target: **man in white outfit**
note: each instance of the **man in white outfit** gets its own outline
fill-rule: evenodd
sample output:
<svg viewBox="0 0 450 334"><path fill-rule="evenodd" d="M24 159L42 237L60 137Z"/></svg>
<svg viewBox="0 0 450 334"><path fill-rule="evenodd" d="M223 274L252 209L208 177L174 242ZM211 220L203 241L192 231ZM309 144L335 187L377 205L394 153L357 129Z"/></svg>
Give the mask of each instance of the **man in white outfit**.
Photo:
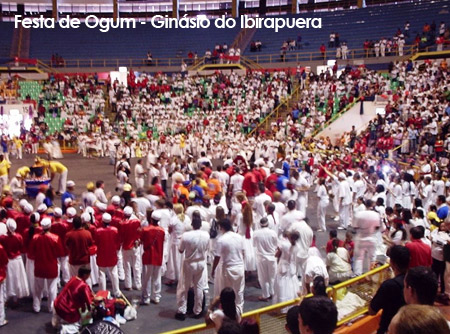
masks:
<svg viewBox="0 0 450 334"><path fill-rule="evenodd" d="M375 254L376 248L377 238L375 233L380 226L381 222L379 213L370 209L373 207L373 202L369 199L366 203L368 210L365 210L355 213L352 225L356 231L354 259L354 273L360 276L363 272L363 263L367 253L367 255L370 262L369 264L375 260L376 252Z"/></svg>
<svg viewBox="0 0 450 334"><path fill-rule="evenodd" d="M261 301L268 301L274 294L274 283L277 267L277 263L275 255L277 250L278 240L276 232L268 227L269 223L268 219L265 217L260 220L260 229L256 230L253 235L253 243L255 248L257 260L256 264L257 268L258 280L262 290L262 295L258 299Z"/></svg>
<svg viewBox="0 0 450 334"><path fill-rule="evenodd" d="M265 192L266 189L263 183L259 183L258 186L257 194L254 199L253 204L253 208L255 215L255 220L258 221L266 215L265 203L267 201L271 203L272 201L271 197L267 194Z"/></svg>
<svg viewBox="0 0 450 334"><path fill-rule="evenodd" d="M225 219L220 222L220 228L222 235L218 240L216 246L216 251L211 276L214 277L216 269L220 260L222 273L221 277L222 281L220 285L224 287L231 287L234 291L236 295L236 307L239 308L241 315L243 310L244 304L245 272L244 265L244 240L240 235L232 231L232 223L227 219Z"/></svg>
<svg viewBox="0 0 450 334"><path fill-rule="evenodd" d="M146 174L144 168L142 164L142 159L139 159L136 164L134 169L134 173L135 179L136 189L143 189L145 184L145 176Z"/></svg>
<svg viewBox="0 0 450 334"><path fill-rule="evenodd" d="M282 235L285 231L289 230L291 226L294 222L299 222L304 220L305 216L301 211L297 210L296 209L296 201L292 200L289 200L287 204L288 212L286 213L282 216L280 226L278 232L278 236Z"/></svg>
<svg viewBox="0 0 450 334"><path fill-rule="evenodd" d="M187 299L189 288L193 285L195 294L194 303L194 317L202 317L202 305L204 293L204 289L206 285L207 269L206 261L209 248L210 237L208 232L200 230L201 220L194 220L192 223L193 230L186 232L182 235L179 247L179 252L185 254L180 277L177 288L177 302L178 310L174 318L184 321L187 308Z"/></svg>
<svg viewBox="0 0 450 334"><path fill-rule="evenodd" d="M347 228L350 218L350 210L352 202L352 197L353 197L351 189L349 183L348 183L346 174L344 172L340 172L338 176L340 182L339 186L339 190L340 210L339 214L340 220L340 225L338 229L342 230Z"/></svg>

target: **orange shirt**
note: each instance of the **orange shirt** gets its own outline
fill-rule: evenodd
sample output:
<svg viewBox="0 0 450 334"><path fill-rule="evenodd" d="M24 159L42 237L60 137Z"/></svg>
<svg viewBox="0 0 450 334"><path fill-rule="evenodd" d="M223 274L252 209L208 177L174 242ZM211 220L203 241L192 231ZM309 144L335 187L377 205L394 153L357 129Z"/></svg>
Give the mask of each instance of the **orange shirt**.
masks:
<svg viewBox="0 0 450 334"><path fill-rule="evenodd" d="M222 191L221 184L219 180L214 178L208 180L208 186L207 193L210 198L213 198L214 196Z"/></svg>

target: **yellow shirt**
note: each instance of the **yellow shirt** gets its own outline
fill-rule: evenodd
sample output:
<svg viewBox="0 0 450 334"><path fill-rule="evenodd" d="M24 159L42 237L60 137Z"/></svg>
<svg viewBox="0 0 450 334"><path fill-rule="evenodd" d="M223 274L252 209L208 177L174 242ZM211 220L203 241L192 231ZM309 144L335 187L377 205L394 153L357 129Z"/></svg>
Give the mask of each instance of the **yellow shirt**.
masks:
<svg viewBox="0 0 450 334"><path fill-rule="evenodd" d="M19 149L22 147L23 143L21 139L19 138L14 138L13 140L16 147Z"/></svg>
<svg viewBox="0 0 450 334"><path fill-rule="evenodd" d="M29 173L30 172L30 168L25 166L24 167L18 168L17 173L15 173L21 175L22 178L26 178L26 177Z"/></svg>
<svg viewBox="0 0 450 334"><path fill-rule="evenodd" d="M67 171L68 170L66 166L65 166L61 163L57 161L50 161L49 163L51 172L60 174Z"/></svg>
<svg viewBox="0 0 450 334"><path fill-rule="evenodd" d="M11 166L10 162L8 160L4 159L4 160L0 162L0 176L3 176L8 174L8 170Z"/></svg>

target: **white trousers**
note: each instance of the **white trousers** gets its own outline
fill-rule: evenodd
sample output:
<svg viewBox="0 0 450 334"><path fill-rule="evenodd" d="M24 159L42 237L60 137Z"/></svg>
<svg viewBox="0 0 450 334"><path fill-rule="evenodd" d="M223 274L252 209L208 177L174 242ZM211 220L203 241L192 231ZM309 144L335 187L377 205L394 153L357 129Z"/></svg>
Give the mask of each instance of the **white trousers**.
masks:
<svg viewBox="0 0 450 334"><path fill-rule="evenodd" d="M31 293L33 297L34 295L34 286L35 282L34 271L34 260L30 259L31 258L26 257L26 261L25 268L28 279L29 290Z"/></svg>
<svg viewBox="0 0 450 334"><path fill-rule="evenodd" d="M59 270L61 273L62 280L65 284L66 283L70 280L71 276L69 270L68 256L66 256L58 258L58 262Z"/></svg>
<svg viewBox="0 0 450 334"><path fill-rule="evenodd" d="M271 261L262 257L257 255L257 262L256 264L257 268L258 280L262 290L262 298L268 298L274 295L274 285L277 268L277 264L276 260Z"/></svg>
<svg viewBox="0 0 450 334"><path fill-rule="evenodd" d="M4 324L5 320L5 298L6 290L5 283L4 281L0 283L0 325Z"/></svg>
<svg viewBox="0 0 450 334"><path fill-rule="evenodd" d="M49 279L35 277L34 291L33 302L33 310L36 312L40 312L41 305L41 301L45 284L47 282L48 290L48 308L49 312L53 312L53 303L56 298L57 294L57 278Z"/></svg>
<svg viewBox="0 0 450 334"><path fill-rule="evenodd" d="M60 174L58 186L58 192L62 194L65 192L66 192L66 185L67 181L68 171L66 170Z"/></svg>
<svg viewBox="0 0 450 334"><path fill-rule="evenodd" d="M98 267L99 269L99 289L101 290L105 290L107 289L106 282L106 274L107 274L111 282L112 286L112 292L114 296L115 297L119 297L121 293L119 287L119 281L117 265L116 266L110 267Z"/></svg>
<svg viewBox="0 0 450 334"><path fill-rule="evenodd" d="M205 270L207 269L205 261L187 263L189 262L184 261L182 267L181 275L177 287L177 299L178 313L186 314L187 304L187 300L188 292L191 286L195 287L194 288L194 314L200 314L202 310L202 305L204 293L204 284Z"/></svg>
<svg viewBox="0 0 450 334"><path fill-rule="evenodd" d="M369 263L369 268L371 263L376 259L376 239L359 240L356 237L355 241L354 262L354 273L357 275L361 275L363 272L363 267L364 261L367 256Z"/></svg>
<svg viewBox="0 0 450 334"><path fill-rule="evenodd" d="M142 268L141 259L141 247L134 247L129 250L122 250L123 257L123 261L125 276L125 280L124 284L126 289L132 288L132 274L133 272L134 284L136 289L140 290L142 286L141 281Z"/></svg>
<svg viewBox="0 0 450 334"><path fill-rule="evenodd" d="M324 202L325 201L319 201L318 203L317 210L317 214L319 229L321 229L324 231L326 231L326 213L329 203L328 201Z"/></svg>
<svg viewBox="0 0 450 334"><path fill-rule="evenodd" d="M135 180L136 185L136 189L144 189L145 183L145 179L142 177L136 177Z"/></svg>
<svg viewBox="0 0 450 334"><path fill-rule="evenodd" d="M90 264L91 272L90 279L92 283L92 285L97 285L99 282L99 269L96 260L96 255L91 255L90 258Z"/></svg>
<svg viewBox="0 0 450 334"><path fill-rule="evenodd" d="M350 217L350 209L351 205L341 205L339 213L340 221L340 227L347 228L349 223Z"/></svg>
<svg viewBox="0 0 450 334"><path fill-rule="evenodd" d="M181 254L178 250L178 244L172 243L171 245L170 243L169 254L167 264L167 270L164 276L168 279L170 280L177 281L180 277L180 273L182 264L183 254Z"/></svg>
<svg viewBox="0 0 450 334"><path fill-rule="evenodd" d="M143 265L143 286L142 297L144 301L151 298L158 301L161 299L161 266L147 265Z"/></svg>
<svg viewBox="0 0 450 334"><path fill-rule="evenodd" d="M244 265L240 266L228 266L222 265L223 285L225 287L230 287L234 290L236 297L236 307L240 309L241 315L244 308L244 300L245 278L245 272Z"/></svg>

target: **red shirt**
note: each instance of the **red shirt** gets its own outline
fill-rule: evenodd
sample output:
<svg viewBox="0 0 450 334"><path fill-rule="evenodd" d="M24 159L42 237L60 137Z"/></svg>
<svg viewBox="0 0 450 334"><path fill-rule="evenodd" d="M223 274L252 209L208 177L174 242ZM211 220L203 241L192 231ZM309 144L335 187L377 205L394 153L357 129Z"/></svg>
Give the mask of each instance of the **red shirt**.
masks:
<svg viewBox="0 0 450 334"><path fill-rule="evenodd" d="M142 232L141 239L144 251L142 256L142 260L144 265L150 265L161 266L163 261L163 252L164 246L165 232L163 228L159 226L150 225L150 226L144 228Z"/></svg>
<svg viewBox="0 0 450 334"><path fill-rule="evenodd" d="M17 226L16 233L18 233L22 235L22 236L24 235L24 231L29 227L31 223L30 220L30 216L24 213L22 213L18 215L16 219Z"/></svg>
<svg viewBox="0 0 450 334"><path fill-rule="evenodd" d="M95 238L95 242L97 245L97 256L96 260L99 267L114 267L118 261L117 252L120 248L120 241L119 234L117 228L111 226L107 227L98 228L96 232Z"/></svg>
<svg viewBox="0 0 450 334"><path fill-rule="evenodd" d="M410 261L409 268L420 266L431 267L432 261L431 250L430 246L426 245L420 240L415 240L415 239L410 242L406 243L406 247L410 250Z"/></svg>
<svg viewBox="0 0 450 334"><path fill-rule="evenodd" d="M35 277L46 278L50 279L58 277L58 265L57 258L62 256L63 252L63 246L58 236L50 232L44 232L39 234L35 234L31 242L29 251L33 256L35 262L34 273Z"/></svg>
<svg viewBox="0 0 450 334"><path fill-rule="evenodd" d="M9 263L8 257L5 250L1 244L0 245L0 283L1 283L5 280L6 276L7 267L8 261Z"/></svg>
<svg viewBox="0 0 450 334"><path fill-rule="evenodd" d="M9 259L14 259L19 256L20 256L24 249L23 237L19 234L18 233L14 233L12 234L8 232L8 233L9 234L0 236L0 243L4 248L6 252Z"/></svg>
<svg viewBox="0 0 450 334"><path fill-rule="evenodd" d="M90 306L93 301L94 296L90 288L87 283L76 276L71 278L69 282L64 287L60 293L56 298L54 302L54 307L57 314L64 320L69 323L74 323L80 320L80 316L79 309L86 310L86 308Z"/></svg>
<svg viewBox="0 0 450 334"><path fill-rule="evenodd" d="M130 250L135 246L135 242L140 239L140 235L141 227L139 219L126 219L121 222L119 228L122 245L122 250Z"/></svg>
<svg viewBox="0 0 450 334"><path fill-rule="evenodd" d="M81 265L90 263L90 253L89 249L94 243L91 233L89 231L82 229L78 229L69 231L66 235L65 246L67 247L69 254L69 263L72 265Z"/></svg>
<svg viewBox="0 0 450 334"><path fill-rule="evenodd" d="M63 245L65 244L65 237L68 231L70 231L73 227L66 222L67 221L60 220L51 225L50 232L54 234L58 235ZM62 256L67 256L68 252L66 248L64 246L64 255Z"/></svg>
<svg viewBox="0 0 450 334"><path fill-rule="evenodd" d="M332 242L334 240L330 239L332 240L328 240L326 246L326 253L328 254L333 249ZM342 240L339 240L339 245L337 246L342 247L343 247L344 243Z"/></svg>
<svg viewBox="0 0 450 334"><path fill-rule="evenodd" d="M266 188L272 192L273 193L277 191L278 191L276 185L276 184L278 177L276 174L272 174L268 176L265 183Z"/></svg>
<svg viewBox="0 0 450 334"><path fill-rule="evenodd" d="M257 178L253 172L247 172L244 177L242 188L245 192L248 197L254 197L256 193L257 182Z"/></svg>

